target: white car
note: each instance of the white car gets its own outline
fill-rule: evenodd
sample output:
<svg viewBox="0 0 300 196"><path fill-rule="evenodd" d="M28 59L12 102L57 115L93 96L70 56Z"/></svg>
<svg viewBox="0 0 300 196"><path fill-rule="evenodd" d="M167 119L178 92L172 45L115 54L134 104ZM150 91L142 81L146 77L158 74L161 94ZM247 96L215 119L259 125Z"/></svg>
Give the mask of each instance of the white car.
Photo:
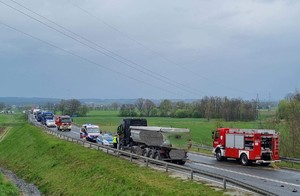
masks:
<svg viewBox="0 0 300 196"><path fill-rule="evenodd" d="M46 122L46 126L49 127L56 127L55 121L53 120L47 120Z"/></svg>
<svg viewBox="0 0 300 196"><path fill-rule="evenodd" d="M96 143L96 138L101 135L101 133L100 129L98 125L87 124L83 124L80 130L80 139L84 139L84 138L88 141Z"/></svg>

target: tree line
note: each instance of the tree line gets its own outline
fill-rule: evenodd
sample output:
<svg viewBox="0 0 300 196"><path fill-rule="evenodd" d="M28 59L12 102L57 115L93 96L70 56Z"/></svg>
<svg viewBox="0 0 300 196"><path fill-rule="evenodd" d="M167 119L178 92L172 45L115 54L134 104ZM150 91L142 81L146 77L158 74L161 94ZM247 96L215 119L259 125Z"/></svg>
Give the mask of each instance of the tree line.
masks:
<svg viewBox="0 0 300 196"><path fill-rule="evenodd" d="M79 100L75 99L66 100L62 99L58 104L50 103L50 102L45 105L44 107L51 111L55 112L53 113L59 112L63 115L78 116L86 116L89 109L85 104L81 104L81 103Z"/></svg>
<svg viewBox="0 0 300 196"><path fill-rule="evenodd" d="M293 94L290 94L284 99L279 102L277 113L277 122L280 126L281 138L281 143L283 148L283 152L284 156L291 157L300 157L300 122L300 93L297 92Z"/></svg>
<svg viewBox="0 0 300 196"><path fill-rule="evenodd" d="M156 116L163 117L188 118L206 118L208 121L213 118L222 119L226 121L251 121L256 119L258 114L258 109L257 111L258 103L254 100L250 101L246 101L241 99L232 99L225 97L205 97L202 99L200 99L191 103L189 103L182 101L172 101L168 99L162 100L159 104L155 104L154 102L149 99L140 98L133 104L125 104L121 105L119 113L121 117L152 117Z"/></svg>

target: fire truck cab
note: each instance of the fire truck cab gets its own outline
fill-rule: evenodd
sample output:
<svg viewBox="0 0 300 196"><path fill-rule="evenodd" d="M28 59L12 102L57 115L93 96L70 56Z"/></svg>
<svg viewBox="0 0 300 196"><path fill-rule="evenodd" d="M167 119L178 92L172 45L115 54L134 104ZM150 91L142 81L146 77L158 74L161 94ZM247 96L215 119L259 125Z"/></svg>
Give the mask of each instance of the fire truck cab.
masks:
<svg viewBox="0 0 300 196"><path fill-rule="evenodd" d="M254 162L259 163L262 165L266 166L273 162L279 162L279 134L275 130L257 129L248 129L226 128L219 128L212 132L213 144L213 151L218 161L226 160L228 158L234 158L240 161L242 165L248 165Z"/></svg>
<svg viewBox="0 0 300 196"><path fill-rule="evenodd" d="M57 116L55 119L55 123L57 127L57 130L60 131L71 131L72 125L72 120L70 116L64 115L66 116Z"/></svg>

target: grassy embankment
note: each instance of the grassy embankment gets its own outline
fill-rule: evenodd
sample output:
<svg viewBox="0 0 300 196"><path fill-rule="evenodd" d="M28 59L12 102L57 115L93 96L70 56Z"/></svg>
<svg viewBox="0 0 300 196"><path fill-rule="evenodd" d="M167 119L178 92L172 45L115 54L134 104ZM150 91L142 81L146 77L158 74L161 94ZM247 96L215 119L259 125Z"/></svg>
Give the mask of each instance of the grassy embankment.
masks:
<svg viewBox="0 0 300 196"><path fill-rule="evenodd" d="M20 194L18 190L14 184L13 184L8 180L5 177L1 172L0 174L0 195L20 195ZM6 127L13 122L13 117L9 115L4 116L4 114L0 119L0 142L1 140L3 135Z"/></svg>
<svg viewBox="0 0 300 196"><path fill-rule="evenodd" d="M98 151L85 148L76 144L65 141L44 133L38 128L28 124L19 116L14 119L15 123L10 122L11 129L6 137L0 144L0 165L14 172L20 177L37 185L42 192L47 195L221 195L223 191L214 191L210 187L190 181L185 181L169 177L168 174L152 170L152 169L129 163L128 161ZM0 114L0 123L7 123Z"/></svg>

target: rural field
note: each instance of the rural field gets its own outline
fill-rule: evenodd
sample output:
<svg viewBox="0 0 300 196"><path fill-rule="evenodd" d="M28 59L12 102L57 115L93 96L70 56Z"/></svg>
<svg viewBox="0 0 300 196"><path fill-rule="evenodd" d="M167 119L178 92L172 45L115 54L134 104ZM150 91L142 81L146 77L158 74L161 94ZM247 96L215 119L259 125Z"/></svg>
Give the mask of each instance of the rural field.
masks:
<svg viewBox="0 0 300 196"><path fill-rule="evenodd" d="M260 119L256 121L246 122L239 122L241 121L233 122L227 122L213 119L209 121L205 119L193 118L178 118L156 117L146 117L149 126L160 126L180 128L186 128L190 129L192 142L200 144L211 145L211 133L215 128L220 126L224 127L245 128L266 128L260 126L275 115L275 111L273 110L269 111L265 110L260 112ZM103 131L116 132L118 126L123 118L119 116L119 111L90 111L86 117L78 117L74 118L74 124L80 125L86 123L96 124L100 126Z"/></svg>

